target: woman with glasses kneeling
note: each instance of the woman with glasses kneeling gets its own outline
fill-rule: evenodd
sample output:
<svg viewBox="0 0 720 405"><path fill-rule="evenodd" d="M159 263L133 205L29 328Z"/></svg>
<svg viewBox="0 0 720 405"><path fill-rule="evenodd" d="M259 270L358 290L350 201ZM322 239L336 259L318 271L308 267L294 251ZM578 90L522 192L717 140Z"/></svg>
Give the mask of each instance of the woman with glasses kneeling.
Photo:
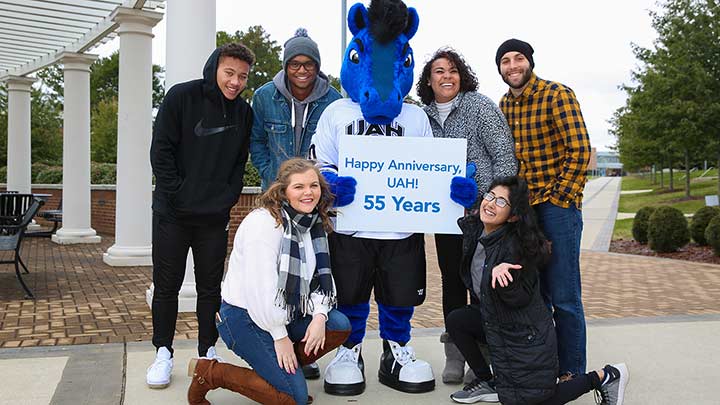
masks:
<svg viewBox="0 0 720 405"><path fill-rule="evenodd" d="M607 365L601 369L577 376L569 381L558 383L557 378L559 365L556 338L552 315L540 294L538 273L549 256L549 244L539 229L529 203L527 183L518 176L495 178L483 197L479 209L458 221L463 233L463 252L460 275L471 292L471 305L451 311L445 323L449 334L474 372L476 379L461 390L452 394L451 399L457 403L500 402L505 405L557 405L569 402L592 390L596 390L604 405L622 405L629 372L625 364ZM485 358L477 342L488 344L489 359Z"/></svg>
<svg viewBox="0 0 720 405"><path fill-rule="evenodd" d="M261 403L284 404L302 404L311 403L301 366L310 363L345 342L351 329L348 319L333 307L336 301L336 290L330 267L327 233L330 229L328 214L333 198L325 181L311 161L295 158L284 162L279 169L278 179L258 199L257 208L248 214L237 230L227 272L222 289L222 304L216 320L218 331L228 348L247 362L253 370L211 360L199 359L191 361L189 372L193 378L188 394L189 404L207 404L206 391L220 387L229 389Z"/></svg>

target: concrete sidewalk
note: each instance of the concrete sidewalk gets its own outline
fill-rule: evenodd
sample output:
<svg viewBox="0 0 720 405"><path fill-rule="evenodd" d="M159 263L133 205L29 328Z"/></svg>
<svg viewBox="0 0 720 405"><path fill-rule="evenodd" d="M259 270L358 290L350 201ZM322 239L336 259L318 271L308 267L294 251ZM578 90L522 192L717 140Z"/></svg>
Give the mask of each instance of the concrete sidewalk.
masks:
<svg viewBox="0 0 720 405"><path fill-rule="evenodd" d="M582 210L583 216L583 230L581 244L581 249L608 252L615 222L617 214L617 209L620 193L621 177L600 177L587 182L584 191L583 206Z"/></svg>
<svg viewBox="0 0 720 405"><path fill-rule="evenodd" d="M0 389L0 404L120 404L139 405L156 403L163 404L183 404L190 379L186 374L188 360L195 355L194 342L178 341L175 350L175 364L172 384L165 390L150 390L145 385L145 370L155 354L148 343L86 345L40 348L0 349L0 373L5 377ZM646 405L673 404L718 404L714 385L720 377L717 365L720 360L720 348L717 337L720 326L720 315L687 316L588 321L588 366L593 369L608 363L627 362L630 370L630 381L626 394L626 404ZM407 394L395 391L378 383L376 374L381 345L376 333L369 335L364 348L367 376L367 388L364 394L354 397L335 397L326 395L322 390L322 380L309 381L309 389L318 404L451 404L450 393L462 387L458 385L445 385L438 379L443 363L442 347L438 342L439 328L415 330L412 343L420 357L431 362L436 374L437 385L435 391L424 394ZM207 398L214 404L249 404L253 402L228 391L215 390ZM224 347L219 347L220 356L236 364L243 363ZM595 403L591 392L573 403L587 405ZM319 363L323 369L333 356L327 355Z"/></svg>

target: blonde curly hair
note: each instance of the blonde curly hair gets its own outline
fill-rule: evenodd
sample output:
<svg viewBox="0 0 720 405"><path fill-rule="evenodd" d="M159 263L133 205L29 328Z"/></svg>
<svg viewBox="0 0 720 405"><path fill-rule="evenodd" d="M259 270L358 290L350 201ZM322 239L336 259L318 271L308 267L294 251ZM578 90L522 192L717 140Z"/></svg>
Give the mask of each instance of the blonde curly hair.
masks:
<svg viewBox="0 0 720 405"><path fill-rule="evenodd" d="M323 226L327 232L332 231L332 225L328 213L332 206L334 197L330 190L329 186L320 172L313 162L309 160L301 158L292 158L282 163L278 171L277 179L271 184L269 188L256 199L256 208L266 208L276 221L278 225L282 225L282 203L287 201L286 191L290 183L290 177L295 174L300 174L311 170L315 172L319 180L321 191L320 199L316 208L321 219Z"/></svg>

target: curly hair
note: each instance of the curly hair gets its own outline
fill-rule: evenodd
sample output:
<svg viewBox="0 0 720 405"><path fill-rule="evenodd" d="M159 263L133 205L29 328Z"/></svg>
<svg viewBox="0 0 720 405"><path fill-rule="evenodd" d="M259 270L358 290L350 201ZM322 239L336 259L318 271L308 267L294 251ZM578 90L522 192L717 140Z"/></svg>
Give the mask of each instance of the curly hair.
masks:
<svg viewBox="0 0 720 405"><path fill-rule="evenodd" d="M268 210L276 221L278 225L282 225L282 216L281 211L282 203L287 201L286 191L290 183L290 177L295 174L300 174L305 173L310 170L314 171L318 178L321 190L320 200L316 208L326 231L330 232L332 228L328 213L333 203L334 197L330 190L329 186L313 162L302 158L292 158L282 163L279 169L277 178L264 193L259 196L256 200L256 208L264 208Z"/></svg>
<svg viewBox="0 0 720 405"><path fill-rule="evenodd" d="M434 93L429 83L431 74L431 68L434 61L441 58L447 59L450 63L456 67L460 76L460 92L477 91L478 84L478 80L473 70L465 61L462 55L450 47L444 47L437 50L433 55L426 63L423 69L422 73L416 86L417 93L421 100L426 105L430 105L435 99Z"/></svg>
<svg viewBox="0 0 720 405"><path fill-rule="evenodd" d="M247 65L253 66L256 60L255 54L247 46L242 43L238 42L234 42L225 44L220 47L219 52L218 60L223 57L229 57L238 59L245 62L249 64Z"/></svg>
<svg viewBox="0 0 720 405"><path fill-rule="evenodd" d="M515 253L523 262L532 262L540 268L548 262L550 255L550 244L542 232L536 220L535 212L530 205L529 194L528 187L526 181L518 176L495 177L488 190L491 190L498 186L508 187L511 211L510 216L515 216L517 220L508 224L512 224L511 232L514 232L517 239L520 243L515 248Z"/></svg>

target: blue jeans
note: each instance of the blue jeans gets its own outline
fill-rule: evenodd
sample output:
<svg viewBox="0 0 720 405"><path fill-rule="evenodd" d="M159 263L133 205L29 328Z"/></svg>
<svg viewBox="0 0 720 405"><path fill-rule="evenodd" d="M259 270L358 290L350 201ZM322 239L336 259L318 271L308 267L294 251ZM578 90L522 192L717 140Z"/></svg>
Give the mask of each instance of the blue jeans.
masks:
<svg viewBox="0 0 720 405"><path fill-rule="evenodd" d="M580 375L585 373L586 365L586 327L581 294L581 281L579 260L581 236L583 225L581 212L574 204L567 208L558 207L549 202L544 202L534 207L541 227L545 235L552 243L552 253L550 261L545 270L540 272L541 290L544 300L553 311L558 341L558 354L561 373L569 372Z"/></svg>
<svg viewBox="0 0 720 405"><path fill-rule="evenodd" d="M247 362L259 375L275 388L292 396L298 405L306 404L308 395L307 385L302 371L298 369L295 374L291 374L279 367L272 336L254 323L245 309L228 304L223 301L219 312L221 321L217 322L217 328L220 336L230 350ZM296 319L287 326L289 337L293 342L298 342L304 337L307 327L312 319L311 315ZM350 329L350 324L347 318L337 310L330 310L326 324L326 330L342 331Z"/></svg>

